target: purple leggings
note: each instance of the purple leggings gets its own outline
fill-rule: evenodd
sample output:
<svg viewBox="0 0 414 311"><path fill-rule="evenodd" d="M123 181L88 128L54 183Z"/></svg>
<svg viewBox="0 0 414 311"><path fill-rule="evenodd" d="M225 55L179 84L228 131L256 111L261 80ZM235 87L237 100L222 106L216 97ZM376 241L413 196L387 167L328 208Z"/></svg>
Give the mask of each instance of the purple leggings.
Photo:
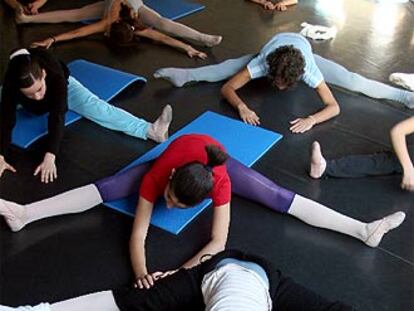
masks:
<svg viewBox="0 0 414 311"><path fill-rule="evenodd" d="M295 195L295 193L279 186L274 182L259 173L230 157L226 162L227 170L231 180L232 186L232 193L256 202L262 204L267 207L282 213L287 213ZM152 162L148 162L129 169L122 173L99 180L95 184L104 202L120 199L139 192L139 185L142 178L151 167Z"/></svg>

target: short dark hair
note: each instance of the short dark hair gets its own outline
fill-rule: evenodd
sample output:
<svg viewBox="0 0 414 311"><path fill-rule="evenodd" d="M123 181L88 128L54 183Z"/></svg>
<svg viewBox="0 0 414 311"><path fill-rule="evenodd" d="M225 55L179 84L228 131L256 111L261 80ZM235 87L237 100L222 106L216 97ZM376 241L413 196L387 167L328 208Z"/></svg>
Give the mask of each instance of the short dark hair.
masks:
<svg viewBox="0 0 414 311"><path fill-rule="evenodd" d="M267 56L267 61L269 68L268 74L267 76L273 86L277 86L277 82L281 81L288 88L294 87L301 78L304 73L305 64L305 60L300 50L296 48L291 45L286 45L280 47L276 49Z"/></svg>
<svg viewBox="0 0 414 311"><path fill-rule="evenodd" d="M29 54L22 54L13 57L10 61L8 67L8 72L10 72L14 82L18 88L27 88L32 86L36 82L34 81L42 78L42 68L39 62L36 57Z"/></svg>
<svg viewBox="0 0 414 311"><path fill-rule="evenodd" d="M206 198L213 189L214 183L212 168L216 166L221 165L227 160L228 156L221 148L215 145L207 145L205 148L208 158L208 163L205 165L199 162L192 162L177 168L170 182L170 188L179 202L187 206L193 206L199 203Z"/></svg>

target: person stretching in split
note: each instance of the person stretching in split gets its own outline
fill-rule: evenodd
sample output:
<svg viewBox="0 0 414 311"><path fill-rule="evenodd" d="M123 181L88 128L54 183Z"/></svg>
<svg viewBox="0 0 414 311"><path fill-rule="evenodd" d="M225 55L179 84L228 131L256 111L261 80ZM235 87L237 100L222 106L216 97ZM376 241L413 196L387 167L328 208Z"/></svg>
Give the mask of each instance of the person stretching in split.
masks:
<svg viewBox="0 0 414 311"><path fill-rule="evenodd" d="M264 176L227 155L223 146L209 135L191 134L177 137L154 162L146 163L131 168L119 174L105 178L94 183L74 189L44 200L24 205L0 199L0 213L13 231L19 231L29 223L52 216L82 212L102 203L123 198L136 193L139 187L139 196L130 243L130 254L137 285L141 288L154 285L154 273L147 270L145 250L145 242L154 204L158 198L164 197L168 207L191 208L210 196L213 202L213 221L210 241L190 259L181 265L185 268L190 268L196 265L205 254L214 254L225 249L230 223L230 206L232 193L259 203L275 211L293 216L310 225L335 231L354 237L372 248L378 246L385 233L399 226L405 218L404 212L397 212L368 224L343 215L327 207L284 188L278 185Z"/></svg>
<svg viewBox="0 0 414 311"><path fill-rule="evenodd" d="M40 175L42 183L53 182L57 177L57 170L55 161L64 131L65 114L69 109L102 126L113 130L120 131L132 136L143 139L151 139L157 142L164 142L168 137L168 130L172 117L172 108L167 104L162 113L154 123L150 123L133 115L102 100L92 93L73 77L72 77L66 65L59 61L50 53L43 49L20 49L11 54L1 93L0 114L0 178L5 171L17 172L15 168L8 163L7 156L9 146L11 142L12 131L16 123L16 115L17 105L21 104L25 109L35 114L42 114L49 113L48 120L48 143L43 160L35 170L34 175Z"/></svg>
<svg viewBox="0 0 414 311"><path fill-rule="evenodd" d="M49 23L66 22L79 22L85 20L101 19L96 22L65 33L51 36L43 40L35 42L31 45L48 48L53 44L57 42L66 41L98 33L105 33L109 38L111 43L117 46L123 46L137 43L137 37L146 38L175 48L184 52L190 57L207 58L206 54L181 41L169 36L169 35L195 41L200 43L208 47L219 45L223 37L205 34L184 25L163 17L153 10L148 7L140 0L105 0L88 5L79 9L48 12L35 15L27 15L22 14L20 18L21 22L45 22Z"/></svg>
<svg viewBox="0 0 414 311"><path fill-rule="evenodd" d="M402 103L409 108L414 108L414 92L405 91L376 81L371 80L350 71L338 64L313 53L310 43L302 35L294 33L281 33L274 36L262 49L258 54L249 54L236 59L230 59L218 64L196 68L164 68L156 71L153 77L166 79L176 87L180 87L189 82L195 82L202 81L215 82L229 79L222 88L222 95L238 112L244 122L254 125L260 125L260 117L238 96L237 91L251 80L266 77L274 88L281 90L291 89L300 80L316 91L325 106L322 110L309 115L292 120L290 130L294 133L302 133L307 131L317 124L324 122L340 114L340 108L327 83L349 90L361 93L372 98L393 100Z"/></svg>

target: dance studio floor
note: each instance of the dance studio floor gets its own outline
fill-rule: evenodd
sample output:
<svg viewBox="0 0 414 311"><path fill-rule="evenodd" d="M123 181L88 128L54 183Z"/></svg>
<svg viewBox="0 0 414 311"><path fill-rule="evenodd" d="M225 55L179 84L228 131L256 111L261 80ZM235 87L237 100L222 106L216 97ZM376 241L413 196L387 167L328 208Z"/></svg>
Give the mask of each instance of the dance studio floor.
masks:
<svg viewBox="0 0 414 311"><path fill-rule="evenodd" d="M400 210L407 213L407 218L400 228L386 235L379 248L372 249L355 239L336 233L311 227L291 217L273 212L254 203L235 197L232 202L232 220L228 245L265 256L298 281L330 298L342 300L363 310L414 310L414 194L399 189L400 176L338 180L333 179L313 180L307 175L309 164L309 147L314 140L320 141L327 157L335 157L352 153L368 153L391 148L388 132L393 124L412 115L412 111L395 102L378 101L333 88L333 92L341 106L340 116L304 134L290 134L288 121L321 109L322 105L315 92L301 84L293 91L283 92L272 90L265 81L254 81L239 93L261 116L262 127L282 133L285 137L258 161L253 167L281 185L331 207L340 212L364 221L370 221ZM385 82L391 72L414 72L414 3L387 5L368 0L331 0L305 1L283 13L271 13L243 0L197 0L207 6L205 10L182 19L182 22L205 32L224 35L224 41L219 47L204 50L210 55L206 61L191 59L172 49L144 41L136 47L119 50L109 48L101 35L59 44L51 49L63 60L68 61L81 58L148 77L146 87L131 86L113 102L139 116L153 121L166 103L170 103L174 110L172 134L208 109L236 119L237 113L220 97L221 83L203 83L178 89L165 82L152 78L153 72L162 66L192 67L219 62L228 58L256 52L274 34L287 31L298 32L302 22L338 26L338 35L333 41L312 43L316 53L334 60L359 73ZM133 219L100 205L85 213L38 221L18 233L11 233L4 221L0 219L0 303L10 305L33 304L44 301L53 301L126 284L131 281L132 272L129 261L128 244ZM102 128L85 119L67 127L57 163L59 178L54 184L43 185L31 175L41 156L45 141L41 140L26 151L14 149L12 162L19 174L7 173L0 181L0 197L22 203L39 200L112 174L154 146L153 142L140 140ZM208 241L212 213L208 208L178 236L151 226L147 240L147 257L150 270L163 270L178 267ZM14 48L28 45L31 41L78 27L72 24L15 26L12 12L2 3L0 7L0 75L4 75L8 52ZM44 9L76 7L93 1L50 1Z"/></svg>

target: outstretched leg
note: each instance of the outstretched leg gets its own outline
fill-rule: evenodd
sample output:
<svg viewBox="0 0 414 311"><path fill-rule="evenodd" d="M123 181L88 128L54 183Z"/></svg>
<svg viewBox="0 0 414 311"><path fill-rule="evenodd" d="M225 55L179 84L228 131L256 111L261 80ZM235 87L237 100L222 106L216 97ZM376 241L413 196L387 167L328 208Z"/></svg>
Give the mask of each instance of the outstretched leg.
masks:
<svg viewBox="0 0 414 311"><path fill-rule="evenodd" d="M165 141L168 137L168 130L172 117L172 111L171 106L167 105L160 116L155 123L151 124L144 120L139 118L124 110L116 107L97 97L74 78L70 76L68 90L68 105L70 109L106 128L127 133L125 134L143 139L149 138L159 142Z"/></svg>
<svg viewBox="0 0 414 311"><path fill-rule="evenodd" d="M202 275L202 271L193 269L189 270L182 269L177 272L165 278L157 280L156 285L148 290L140 290L130 287L119 288L111 291L108 290L89 294L59 302L51 304L45 303L33 307L27 306L15 308L11 308L0 305L0 311L88 311L92 310L103 311L115 311L124 310L147 311L176 310L187 310L190 305L196 310L204 309L201 293L193 284L201 283Z"/></svg>
<svg viewBox="0 0 414 311"><path fill-rule="evenodd" d="M204 34L196 30L184 25L163 17L155 11L144 5L138 11L139 15L142 20L146 25L151 26L157 29L168 33L174 36L180 37L197 41L202 43L209 47L217 46L222 40L222 36Z"/></svg>
<svg viewBox="0 0 414 311"><path fill-rule="evenodd" d="M397 227L403 222L405 215L403 212L397 212L381 219L370 223L364 223L339 213L312 200L303 197L278 185L264 176L250 168L246 167L235 159L229 158L227 161L227 169L232 182L232 192L248 199L255 201L281 213L287 213L295 217L312 226L323 228L349 235L362 241L369 246L374 247L378 246L385 233Z"/></svg>
<svg viewBox="0 0 414 311"><path fill-rule="evenodd" d="M0 311L88 311L92 310L107 311L120 311L115 301L112 291L102 291L66 300L51 304L47 303L42 303L38 305L34 306L23 306L15 308L7 307L0 305Z"/></svg>
<svg viewBox="0 0 414 311"><path fill-rule="evenodd" d="M402 168L398 159L393 152L381 152L372 154L360 155L351 155L342 157L337 159L325 160L318 142L314 142L312 145L311 164L310 175L314 178L319 178L323 175L332 177L345 178L355 178L371 176L380 176L393 174L397 173L402 174Z"/></svg>
<svg viewBox="0 0 414 311"><path fill-rule="evenodd" d="M16 14L16 23L52 23L75 22L80 22L86 20L101 19L104 13L104 1L100 1L89 5L87 5L77 9L59 10L41 13L34 15L28 15L24 14L23 10L19 10Z"/></svg>
<svg viewBox="0 0 414 311"><path fill-rule="evenodd" d="M199 82L203 81L210 82L216 82L228 79L243 69L256 54L250 54L234 59L230 59L214 65L210 65L197 68L161 68L154 73L154 78L162 78L167 80L175 86L180 87L189 82Z"/></svg>
<svg viewBox="0 0 414 311"><path fill-rule="evenodd" d="M356 73L350 71L344 67L330 60L324 58L318 55L314 54L316 63L323 75L326 82L348 90L360 93L372 98L381 99L386 99L396 101L402 103L409 108L414 108L414 92L405 91L374 80L369 79Z"/></svg>
<svg viewBox="0 0 414 311"><path fill-rule="evenodd" d="M137 194L140 182L145 173L149 170L151 163L143 163L143 164L133 167L121 173L99 180L95 184L91 184L68 191L50 198L29 204L23 205L0 199L0 213L5 219L12 231L19 231L26 225L32 222L42 219L59 215L78 213L88 210L98 205L103 202L115 200L126 197L133 194Z"/></svg>

